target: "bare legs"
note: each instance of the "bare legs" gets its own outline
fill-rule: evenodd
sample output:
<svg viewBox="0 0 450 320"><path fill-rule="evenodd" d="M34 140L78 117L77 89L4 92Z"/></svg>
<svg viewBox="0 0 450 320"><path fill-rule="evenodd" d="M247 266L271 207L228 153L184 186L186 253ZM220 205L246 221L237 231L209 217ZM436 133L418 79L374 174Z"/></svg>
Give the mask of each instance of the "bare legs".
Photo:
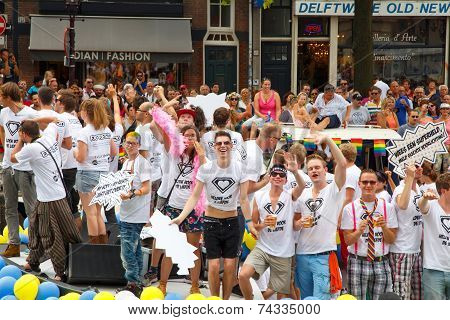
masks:
<svg viewBox="0 0 450 320"><path fill-rule="evenodd" d="M101 208L99 204L89 205L89 204L92 199L94 195L92 192L86 193L80 192L80 197L83 208L86 214L88 230L89 237L93 237L106 236L106 229L104 221L101 215Z"/></svg>

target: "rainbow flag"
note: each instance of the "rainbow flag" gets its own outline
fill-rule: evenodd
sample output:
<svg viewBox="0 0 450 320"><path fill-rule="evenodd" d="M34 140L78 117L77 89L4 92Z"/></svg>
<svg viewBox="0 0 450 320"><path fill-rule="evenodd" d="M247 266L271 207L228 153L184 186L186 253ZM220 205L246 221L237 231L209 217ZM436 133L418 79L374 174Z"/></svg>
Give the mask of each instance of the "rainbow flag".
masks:
<svg viewBox="0 0 450 320"><path fill-rule="evenodd" d="M342 142L341 139L342 138L332 138L332 139L338 147L340 146Z"/></svg>
<svg viewBox="0 0 450 320"><path fill-rule="evenodd" d="M307 151L314 151L316 148L316 146L313 139L311 139L305 138L303 142L304 146Z"/></svg>
<svg viewBox="0 0 450 320"><path fill-rule="evenodd" d="M379 156L386 156L386 147L385 140L381 139L378 139L373 141L374 145L374 154L376 157Z"/></svg>
<svg viewBox="0 0 450 320"><path fill-rule="evenodd" d="M357 154L360 155L362 153L362 149L363 139L357 138L352 138L351 141L351 143L355 146L357 150Z"/></svg>

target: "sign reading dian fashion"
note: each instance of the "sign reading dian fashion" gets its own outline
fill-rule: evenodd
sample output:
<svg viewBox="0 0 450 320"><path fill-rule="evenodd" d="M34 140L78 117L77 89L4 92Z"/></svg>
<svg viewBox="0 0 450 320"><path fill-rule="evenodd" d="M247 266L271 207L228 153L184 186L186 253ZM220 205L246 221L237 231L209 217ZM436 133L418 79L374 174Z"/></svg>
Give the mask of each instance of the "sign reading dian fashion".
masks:
<svg viewBox="0 0 450 320"><path fill-rule="evenodd" d="M433 1L374 1L372 9L373 16L450 16L450 1L441 1L437 0ZM295 14L303 16L317 15L322 16L354 16L355 5L354 1L336 1L320 0L310 1L296 0L295 7Z"/></svg>
<svg viewBox="0 0 450 320"><path fill-rule="evenodd" d="M150 62L151 53L147 52L127 52L105 51L77 51L75 54L75 60L80 61L110 61L131 62Z"/></svg>

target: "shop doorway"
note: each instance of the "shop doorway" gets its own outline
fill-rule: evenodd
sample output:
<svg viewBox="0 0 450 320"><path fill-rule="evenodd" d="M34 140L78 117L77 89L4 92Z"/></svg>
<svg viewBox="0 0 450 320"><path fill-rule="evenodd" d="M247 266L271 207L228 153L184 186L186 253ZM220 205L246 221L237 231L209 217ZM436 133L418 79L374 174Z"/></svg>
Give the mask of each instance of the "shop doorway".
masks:
<svg viewBox="0 0 450 320"><path fill-rule="evenodd" d="M237 90L237 48L230 46L205 46L205 77L206 83L210 86L216 82L219 84L221 93L226 92L230 93Z"/></svg>
<svg viewBox="0 0 450 320"><path fill-rule="evenodd" d="M285 43L263 42L262 45L261 67L262 69L261 76L271 79L271 85L273 89L279 92L280 96L282 96L287 92L291 90L291 43Z"/></svg>
<svg viewBox="0 0 450 320"><path fill-rule="evenodd" d="M323 88L324 85L328 83L329 71L329 42L319 41L299 41L298 46L298 62L297 66L298 82L298 88L301 89L303 84L309 83L312 88Z"/></svg>

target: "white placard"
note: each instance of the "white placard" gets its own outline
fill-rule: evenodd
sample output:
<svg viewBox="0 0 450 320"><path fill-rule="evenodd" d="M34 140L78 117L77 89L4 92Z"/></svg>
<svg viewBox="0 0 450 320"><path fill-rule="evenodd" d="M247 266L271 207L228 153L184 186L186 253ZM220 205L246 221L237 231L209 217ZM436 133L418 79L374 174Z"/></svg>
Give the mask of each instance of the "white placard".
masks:
<svg viewBox="0 0 450 320"><path fill-rule="evenodd" d="M211 93L206 96L200 95L195 96L197 97L186 97L191 105L202 108L207 122L207 126L212 126L213 122L213 115L216 109L223 107L229 108L228 104L225 102L226 94L227 93L223 93L219 95L213 94L215 93Z"/></svg>
<svg viewBox="0 0 450 320"><path fill-rule="evenodd" d="M135 175L124 171L119 171L115 173L109 172L107 175L101 174L99 182L97 186L92 190L95 194L91 201L89 205L98 204L106 207L106 210L109 210L115 206L121 204L122 200L120 196L121 194L125 194L129 192L131 188L131 182Z"/></svg>
<svg viewBox="0 0 450 320"><path fill-rule="evenodd" d="M402 139L397 139L391 140L393 145L386 148L389 154L389 161L394 167L394 172L403 177L405 176L405 166L411 163L414 163L420 166L426 160L432 163L436 162L436 155L448 153L444 143L448 137L444 122L439 123L429 123L425 125L418 125L413 131L409 130L406 130Z"/></svg>
<svg viewBox="0 0 450 320"><path fill-rule="evenodd" d="M189 268L193 268L195 264L194 263L198 258L194 253L196 248L187 242L186 234L179 231L179 227L175 224L169 225L171 219L167 216L162 214L159 210L156 209L150 220L152 227L150 231L152 235L156 240L155 247L159 249L164 249L166 256L171 258L173 263L177 264L179 269L177 274L182 275L189 275Z"/></svg>

